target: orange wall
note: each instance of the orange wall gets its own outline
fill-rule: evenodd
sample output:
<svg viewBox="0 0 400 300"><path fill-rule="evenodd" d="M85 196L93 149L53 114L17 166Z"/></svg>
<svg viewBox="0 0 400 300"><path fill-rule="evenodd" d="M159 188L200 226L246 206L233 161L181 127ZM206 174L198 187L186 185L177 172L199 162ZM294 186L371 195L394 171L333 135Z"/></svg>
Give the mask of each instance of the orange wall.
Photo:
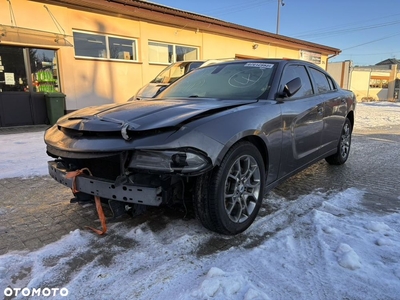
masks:
<svg viewBox="0 0 400 300"><path fill-rule="evenodd" d="M237 55L246 55L251 57L288 58L300 58L300 49L294 49L256 42L259 48L253 49L254 41L240 39L169 26L153 24L146 22L126 19L86 12L45 4L50 10L67 34L71 36L66 39L73 44L72 31L77 30L106 34L137 39L138 61L115 61L75 58L73 47L47 47L58 51L59 66L62 91L67 95L66 102L67 110L73 110L92 105L116 102L123 102L135 94L140 87L155 77L167 65L148 63L148 41L153 41L198 47L199 51L199 59L226 58L233 58ZM18 26L47 31L58 32L57 28L47 11L41 3L24 0L13 0L12 5ZM11 25L8 2L4 0L0 4L0 24ZM43 45L30 43L34 47L47 48ZM321 67L325 68L326 56L322 56L323 63ZM16 44L4 41L1 44Z"/></svg>

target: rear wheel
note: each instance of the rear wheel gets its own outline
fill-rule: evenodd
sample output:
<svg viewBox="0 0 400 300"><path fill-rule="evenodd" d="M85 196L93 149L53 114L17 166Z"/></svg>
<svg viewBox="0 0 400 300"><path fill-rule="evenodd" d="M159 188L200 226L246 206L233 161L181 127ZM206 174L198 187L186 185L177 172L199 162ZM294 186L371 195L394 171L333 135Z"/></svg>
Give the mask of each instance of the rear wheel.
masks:
<svg viewBox="0 0 400 300"><path fill-rule="evenodd" d="M261 155L257 148L252 144L248 142L241 142L232 147L225 156L220 166L198 179L197 193L195 203L196 214L204 226L213 231L224 234L236 234L244 231L250 226L256 217L262 203L265 180L265 172L264 163Z"/></svg>
<svg viewBox="0 0 400 300"><path fill-rule="evenodd" d="M351 144L351 142L352 126L350 121L347 117L346 120L343 126L340 139L339 142L336 153L324 159L330 164L335 165L339 165L344 164L347 160L349 156Z"/></svg>

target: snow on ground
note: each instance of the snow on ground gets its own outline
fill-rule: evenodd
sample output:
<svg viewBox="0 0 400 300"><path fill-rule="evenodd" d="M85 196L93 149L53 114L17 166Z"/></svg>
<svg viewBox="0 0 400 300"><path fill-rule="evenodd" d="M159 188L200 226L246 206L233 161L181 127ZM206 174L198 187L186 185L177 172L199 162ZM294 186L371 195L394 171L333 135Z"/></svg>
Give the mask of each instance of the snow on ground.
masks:
<svg viewBox="0 0 400 300"><path fill-rule="evenodd" d="M28 132L30 133L10 134L0 135L0 179L5 178L9 178L20 177L27 178L35 176L40 176L48 174L47 169L47 161L52 159L46 155L46 147L43 138L44 132Z"/></svg>
<svg viewBox="0 0 400 300"><path fill-rule="evenodd" d="M208 231L199 225L196 220L172 220L162 215L157 218L159 222L165 221L165 227L155 230L150 220L136 226L129 225L123 222L111 226L106 236L100 237L88 231L75 230L58 241L33 252L13 252L0 256L0 289L5 295L13 288L28 288L25 294L34 289L68 289L68 297L62 297L59 292L53 299L281 299L398 299L400 292L400 214L396 212L381 214L371 211L363 203L364 191L353 188L338 192L321 193L317 191L290 202L273 193L265 200L263 207L274 207L273 213L256 219L255 223L244 233L234 237L222 236ZM3 177L27 177L47 174L46 157L42 139L43 133L0 135L0 165ZM400 105L390 103L380 104L358 104L357 124L386 126L388 121L399 124L399 117L379 117L381 109L399 113ZM220 249L218 245L221 240L232 246ZM21 290L15 299L24 299ZM42 295L31 299L49 298ZM374 106L374 113L367 113ZM392 195L399 200L400 195Z"/></svg>
<svg viewBox="0 0 400 300"><path fill-rule="evenodd" d="M400 293L400 234L399 213L377 215L367 211L362 204L363 192L356 189L349 189L336 194L314 193L289 202L273 194L265 204L280 207L277 211L256 221L245 234L235 237L220 236L206 231L194 220L186 221L180 220L170 221L163 230L154 231L148 222L135 227L118 224L112 225L106 237L99 237L88 231L75 230L60 240L34 252L13 252L0 256L0 290L17 287L36 288L63 288L68 290L68 299L279 299L396 299ZM243 240L235 246L208 254L198 251L205 245L210 245L220 239Z"/></svg>
<svg viewBox="0 0 400 300"><path fill-rule="evenodd" d="M400 125L400 102L369 102L365 103L357 103L356 111L356 115L355 130L370 130L376 127L383 127L390 128L396 125Z"/></svg>

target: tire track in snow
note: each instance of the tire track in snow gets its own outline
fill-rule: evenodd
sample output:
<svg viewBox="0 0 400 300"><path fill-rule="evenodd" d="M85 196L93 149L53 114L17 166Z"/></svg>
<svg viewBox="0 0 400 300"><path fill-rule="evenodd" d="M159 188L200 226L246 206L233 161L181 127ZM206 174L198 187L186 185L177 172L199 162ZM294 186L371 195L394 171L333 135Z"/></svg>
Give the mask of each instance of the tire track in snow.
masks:
<svg viewBox="0 0 400 300"><path fill-rule="evenodd" d="M246 271L256 284L263 288L263 291L273 299L277 298L282 299L291 299L295 295L302 297L310 297L316 299L328 299L328 293L325 287L330 284L324 278L325 266L318 266L316 269L313 265L315 261L324 261L322 246L319 244L317 249L313 249L312 240L316 230L313 226L313 211L321 206L328 197L326 194L320 194L319 197L314 194L301 197L297 200L288 202L273 195L266 202L270 201L272 206L279 206L278 210L270 215L257 219L250 229L248 235L248 240L240 247L240 251L244 254L239 256L241 261L239 266ZM276 235L282 235L282 244L278 246L278 249L295 252L301 248L300 252L308 254L300 257L294 262L285 262L285 252L282 253L282 260L270 263L268 260L268 254L272 247L268 243L269 236L274 236L276 241ZM296 286L288 286L284 287L278 284L270 284L275 283L285 284L284 274L277 274L273 271L274 268L284 268L289 274L291 270L301 270L302 274L305 278L299 278L302 287L307 287L307 291L301 290L297 290ZM303 251L303 249L309 249L314 252ZM310 228L307 232L302 231L305 228ZM313 261L309 261L311 256ZM299 226L295 225L299 222ZM309 271L311 266L312 271Z"/></svg>

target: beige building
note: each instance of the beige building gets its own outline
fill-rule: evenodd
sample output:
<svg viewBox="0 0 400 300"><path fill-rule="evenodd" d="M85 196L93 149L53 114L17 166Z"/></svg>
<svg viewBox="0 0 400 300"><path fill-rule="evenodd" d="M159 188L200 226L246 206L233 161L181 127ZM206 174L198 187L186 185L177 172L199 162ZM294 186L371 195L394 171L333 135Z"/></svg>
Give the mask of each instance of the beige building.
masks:
<svg viewBox="0 0 400 300"><path fill-rule="evenodd" d="M352 90L355 94L358 101L399 101L400 79L400 74L398 66L400 65L400 61L393 59L387 59L375 65L369 66L353 66L351 61L337 62L328 64L328 70L341 87Z"/></svg>
<svg viewBox="0 0 400 300"><path fill-rule="evenodd" d="M151 80L163 69L172 62L190 59L243 58L294 58L312 61L326 70L328 58L341 53L338 49L308 42L250 28L212 18L143 1L126 0L122 1L76 0L43 1L7 0L0 3L0 126L10 126L34 124L41 124L47 122L45 94L51 92L63 92L66 96L66 112L89 106L126 101L143 85Z"/></svg>

